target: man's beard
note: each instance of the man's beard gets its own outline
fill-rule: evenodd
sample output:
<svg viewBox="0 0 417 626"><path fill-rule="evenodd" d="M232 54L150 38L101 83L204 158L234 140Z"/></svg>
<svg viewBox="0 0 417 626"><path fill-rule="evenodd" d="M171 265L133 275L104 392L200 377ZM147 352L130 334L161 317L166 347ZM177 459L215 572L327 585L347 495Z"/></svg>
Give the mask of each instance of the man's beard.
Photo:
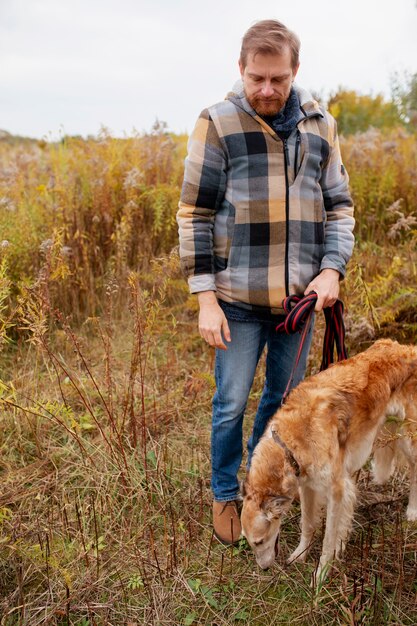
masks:
<svg viewBox="0 0 417 626"><path fill-rule="evenodd" d="M286 97L282 96L275 97L270 99L265 99L259 96L254 96L250 98L247 97L249 103L256 112L258 114L262 116L273 116L277 114L284 107L289 95L289 93Z"/></svg>

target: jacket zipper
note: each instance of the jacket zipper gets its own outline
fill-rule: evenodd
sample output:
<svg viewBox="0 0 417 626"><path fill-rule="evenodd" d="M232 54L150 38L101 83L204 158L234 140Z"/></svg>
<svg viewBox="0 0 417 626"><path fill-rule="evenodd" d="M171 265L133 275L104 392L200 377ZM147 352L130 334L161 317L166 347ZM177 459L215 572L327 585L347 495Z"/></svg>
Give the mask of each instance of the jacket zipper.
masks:
<svg viewBox="0 0 417 626"><path fill-rule="evenodd" d="M288 148L287 139L282 139L284 154L284 167L285 173L286 195L286 233L285 256L285 289L286 297L289 297L289 259L288 261L289 253L289 185L287 168L290 167L289 149ZM297 133L295 150L294 171L296 175L297 162L298 158L299 146L301 141L300 132L298 129L298 124L305 119L316 116L316 113L308 115L297 123Z"/></svg>
<svg viewBox="0 0 417 626"><path fill-rule="evenodd" d="M296 141L295 146L295 150L294 169L294 181L297 175L298 156L299 148L301 140L300 132L297 127Z"/></svg>
<svg viewBox="0 0 417 626"><path fill-rule="evenodd" d="M288 173L287 169L290 165L289 153L288 148L287 139L283 139L284 157L285 182L286 186L286 199L285 203L286 213L286 233L285 256L285 293L287 298L289 295L289 269L288 265L289 247L289 190Z"/></svg>

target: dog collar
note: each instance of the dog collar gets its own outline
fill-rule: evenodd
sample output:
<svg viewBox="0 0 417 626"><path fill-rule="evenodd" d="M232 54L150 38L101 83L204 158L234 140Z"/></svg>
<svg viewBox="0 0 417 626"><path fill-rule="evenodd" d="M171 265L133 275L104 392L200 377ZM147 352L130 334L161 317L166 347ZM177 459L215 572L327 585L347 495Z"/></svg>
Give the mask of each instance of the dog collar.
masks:
<svg viewBox="0 0 417 626"><path fill-rule="evenodd" d="M280 445L283 449L285 451L286 457L288 461L294 470L296 477L300 477L300 467L293 454L287 446L282 440L277 433L277 432L271 429L272 437L276 443Z"/></svg>

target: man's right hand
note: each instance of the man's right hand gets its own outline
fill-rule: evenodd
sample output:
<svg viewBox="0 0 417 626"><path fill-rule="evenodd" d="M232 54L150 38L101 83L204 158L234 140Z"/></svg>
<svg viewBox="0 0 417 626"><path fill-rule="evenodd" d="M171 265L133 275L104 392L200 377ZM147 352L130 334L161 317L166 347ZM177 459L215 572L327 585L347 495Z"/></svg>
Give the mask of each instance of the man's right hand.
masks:
<svg viewBox="0 0 417 626"><path fill-rule="evenodd" d="M229 326L226 318L218 302L214 291L198 292L198 299L200 308L199 317L199 331L201 336L210 346L224 350L228 350L223 340L223 336L226 342L230 342L231 338Z"/></svg>

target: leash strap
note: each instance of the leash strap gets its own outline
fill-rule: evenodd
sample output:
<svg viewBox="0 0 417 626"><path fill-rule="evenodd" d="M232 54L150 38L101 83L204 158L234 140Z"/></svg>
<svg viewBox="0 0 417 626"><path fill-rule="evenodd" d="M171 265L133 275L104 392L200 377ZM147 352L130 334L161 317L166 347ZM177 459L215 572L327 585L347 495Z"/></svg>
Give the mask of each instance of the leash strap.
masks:
<svg viewBox="0 0 417 626"><path fill-rule="evenodd" d="M310 325L316 302L318 297L316 292L310 292L306 297L301 297L294 295L285 298L282 303L286 316L285 320L276 327L276 332L283 332L287 334L302 333L298 350L292 371L280 404L284 404L289 393L300 359ZM338 300L333 306L323 309L325 315L326 327L323 344L323 353L320 371L328 368L330 364L334 362L334 350L336 346L338 361L344 360L348 357L345 345L345 327L343 317L344 307L342 301Z"/></svg>
<svg viewBox="0 0 417 626"><path fill-rule="evenodd" d="M326 329L323 344L323 356L320 371L327 369L330 364L334 362L334 347L336 347L338 362L348 358L345 342L345 328L343 315L344 311L344 306L341 300L337 300L333 306L324 309L324 313L326 321Z"/></svg>

